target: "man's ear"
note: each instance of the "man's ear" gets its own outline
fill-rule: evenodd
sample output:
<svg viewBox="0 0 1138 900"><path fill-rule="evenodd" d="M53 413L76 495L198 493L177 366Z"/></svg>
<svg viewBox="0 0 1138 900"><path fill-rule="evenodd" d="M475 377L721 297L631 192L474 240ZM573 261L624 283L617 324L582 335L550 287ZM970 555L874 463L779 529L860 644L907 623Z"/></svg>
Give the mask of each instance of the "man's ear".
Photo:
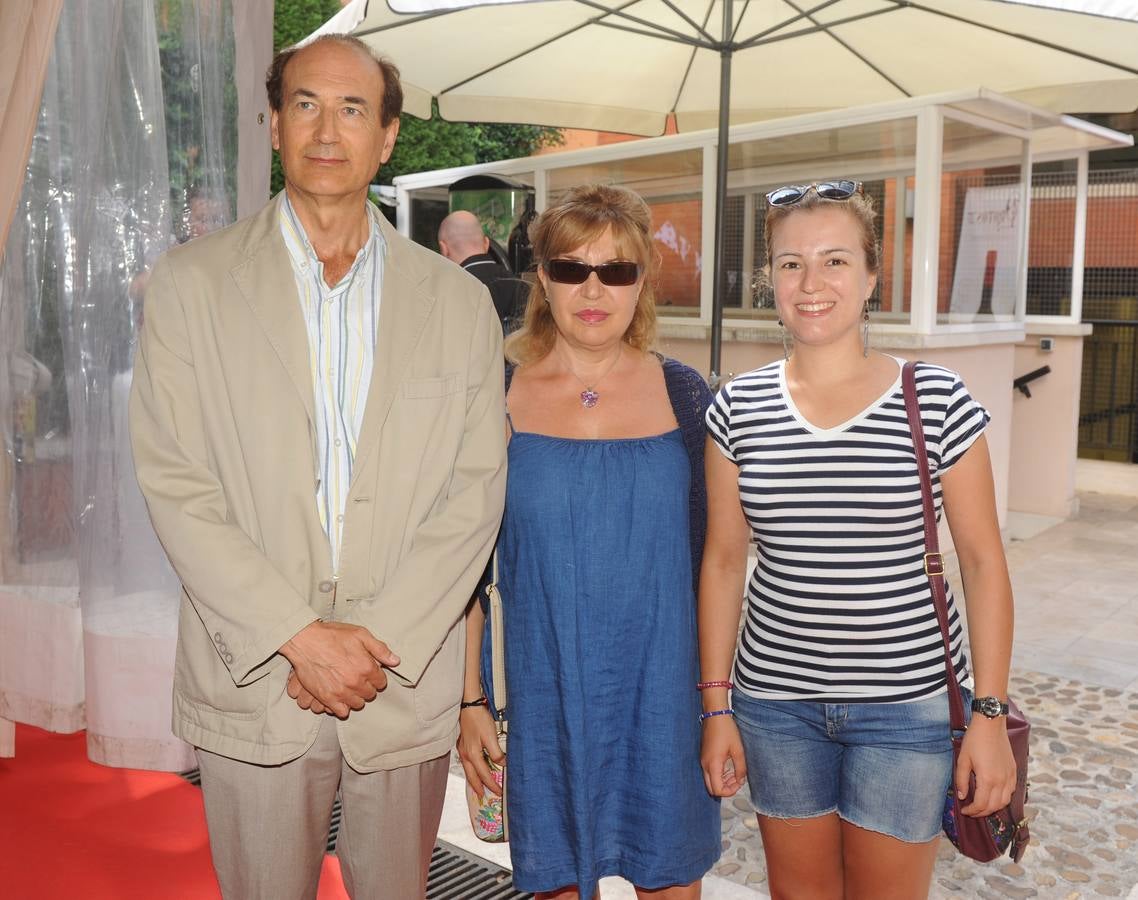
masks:
<svg viewBox="0 0 1138 900"><path fill-rule="evenodd" d="M381 156L381 164L386 164L391 156L399 131L400 120L398 117L393 119L390 125L386 127L383 150Z"/></svg>

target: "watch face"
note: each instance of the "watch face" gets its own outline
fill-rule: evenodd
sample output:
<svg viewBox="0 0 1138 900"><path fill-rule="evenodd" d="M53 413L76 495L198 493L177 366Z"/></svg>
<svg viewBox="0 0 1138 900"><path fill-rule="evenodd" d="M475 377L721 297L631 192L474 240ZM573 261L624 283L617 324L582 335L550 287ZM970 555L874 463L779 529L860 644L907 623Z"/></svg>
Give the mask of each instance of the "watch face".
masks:
<svg viewBox="0 0 1138 900"><path fill-rule="evenodd" d="M975 698L973 705L973 710L979 712L989 718L995 718L1001 715L1003 711L1003 705L999 699L995 697Z"/></svg>

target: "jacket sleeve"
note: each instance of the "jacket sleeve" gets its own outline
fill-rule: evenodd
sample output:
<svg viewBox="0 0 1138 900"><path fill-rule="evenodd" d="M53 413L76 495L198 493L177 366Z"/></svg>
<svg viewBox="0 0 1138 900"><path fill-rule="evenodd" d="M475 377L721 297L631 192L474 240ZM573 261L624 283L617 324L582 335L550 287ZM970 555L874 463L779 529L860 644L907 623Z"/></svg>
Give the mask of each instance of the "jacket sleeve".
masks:
<svg viewBox="0 0 1138 900"><path fill-rule="evenodd" d="M408 552L382 586L373 603L357 604L343 620L366 626L383 641L386 634L400 636L389 644L402 661L392 672L410 685L416 684L470 601L495 543L505 500L506 464L506 430L501 325L483 287L468 359L466 420L444 505L417 526Z"/></svg>
<svg viewBox="0 0 1138 900"><path fill-rule="evenodd" d="M135 362L130 407L130 431L137 478L157 534L196 611L236 686L249 684L268 672L279 647L318 616L242 529L231 521L221 482L208 465L209 454L202 412L203 399L196 376L186 309L176 284L173 264L164 256L155 266L146 292L144 325Z"/></svg>

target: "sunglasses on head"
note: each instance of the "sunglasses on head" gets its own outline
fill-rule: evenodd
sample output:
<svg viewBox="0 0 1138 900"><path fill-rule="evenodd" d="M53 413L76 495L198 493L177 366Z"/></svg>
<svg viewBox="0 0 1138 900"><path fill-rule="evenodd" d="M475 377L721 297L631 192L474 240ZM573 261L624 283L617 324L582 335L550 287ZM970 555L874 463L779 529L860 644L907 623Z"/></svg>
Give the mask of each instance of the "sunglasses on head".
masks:
<svg viewBox="0 0 1138 900"><path fill-rule="evenodd" d="M583 284L594 271L602 284L609 286L628 286L635 283L640 273L640 265L631 261L613 261L594 266L581 261L569 259L552 259L545 262L544 269L552 282L568 284Z"/></svg>
<svg viewBox="0 0 1138 900"><path fill-rule="evenodd" d="M863 187L861 182L849 180L840 180L836 181L818 182L805 185L789 185L777 188L765 195L768 204L773 207L782 207L794 205L799 202L813 189L821 199L832 200L847 200L855 194L862 193Z"/></svg>

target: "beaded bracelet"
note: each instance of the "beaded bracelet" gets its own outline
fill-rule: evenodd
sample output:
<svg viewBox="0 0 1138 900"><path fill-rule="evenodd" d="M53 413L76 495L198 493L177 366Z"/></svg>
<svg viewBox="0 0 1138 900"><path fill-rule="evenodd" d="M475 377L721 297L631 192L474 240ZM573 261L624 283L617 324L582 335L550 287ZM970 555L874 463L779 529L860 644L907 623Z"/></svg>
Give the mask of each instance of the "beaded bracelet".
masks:
<svg viewBox="0 0 1138 900"><path fill-rule="evenodd" d="M729 715L734 716L735 714L734 710L730 708L723 709L700 713L699 718L700 723L701 723L710 718L723 715Z"/></svg>
<svg viewBox="0 0 1138 900"><path fill-rule="evenodd" d="M733 690L734 686L732 681L728 680L714 680L710 681L698 682L696 685L696 689L700 691L711 688L716 688L721 687Z"/></svg>
<svg viewBox="0 0 1138 900"><path fill-rule="evenodd" d="M476 699L469 701L464 701L460 702L460 709L463 709L482 706L488 707L488 700L486 696L482 695Z"/></svg>

